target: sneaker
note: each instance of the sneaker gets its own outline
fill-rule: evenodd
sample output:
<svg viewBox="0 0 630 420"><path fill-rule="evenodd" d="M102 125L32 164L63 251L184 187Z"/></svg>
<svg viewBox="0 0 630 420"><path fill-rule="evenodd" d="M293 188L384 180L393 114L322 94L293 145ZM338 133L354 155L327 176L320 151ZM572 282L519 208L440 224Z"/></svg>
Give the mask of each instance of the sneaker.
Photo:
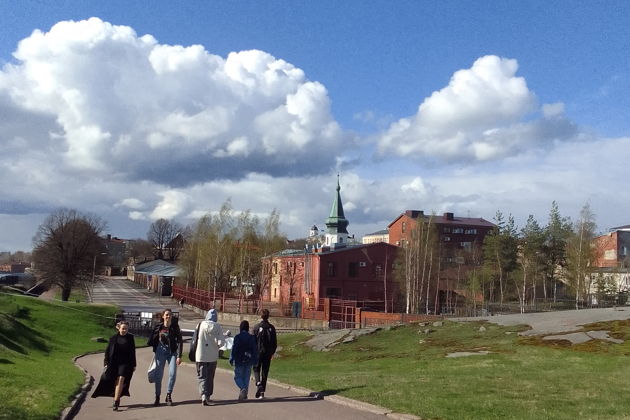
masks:
<svg viewBox="0 0 630 420"><path fill-rule="evenodd" d="M261 388L257 389L257 390L255 394L255 398L257 399L261 398L261 395L262 393L260 389Z"/></svg>
<svg viewBox="0 0 630 420"><path fill-rule="evenodd" d="M167 393L166 398L166 405L168 406L172 406L172 400L171 393Z"/></svg>
<svg viewBox="0 0 630 420"><path fill-rule="evenodd" d="M206 395L202 395L201 400L202 407L203 406L207 406L208 404L207 398Z"/></svg>
<svg viewBox="0 0 630 420"><path fill-rule="evenodd" d="M160 404L160 396L156 396L155 399L154 403L152 404L155 406L159 406Z"/></svg>
<svg viewBox="0 0 630 420"><path fill-rule="evenodd" d="M264 393L265 392L257 392L256 398L259 399L263 399L265 398Z"/></svg>
<svg viewBox="0 0 630 420"><path fill-rule="evenodd" d="M241 401L247 399L247 389L243 388L244 389L241 389L239 393L238 400Z"/></svg>
<svg viewBox="0 0 630 420"><path fill-rule="evenodd" d="M120 402L121 401L114 400L113 406L112 407L113 411L118 411L119 406Z"/></svg>

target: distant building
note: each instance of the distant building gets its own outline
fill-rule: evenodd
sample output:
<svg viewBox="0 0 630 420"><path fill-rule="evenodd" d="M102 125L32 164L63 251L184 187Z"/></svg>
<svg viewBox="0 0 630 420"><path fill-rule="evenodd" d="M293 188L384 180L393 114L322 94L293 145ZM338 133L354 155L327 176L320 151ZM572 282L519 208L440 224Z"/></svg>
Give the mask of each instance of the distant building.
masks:
<svg viewBox="0 0 630 420"><path fill-rule="evenodd" d="M630 293L630 225L626 225L613 228L607 233L594 238L592 243L595 256L593 263L592 275L590 280L590 293L593 304L599 304L598 299L603 293L604 288L608 295L612 296L622 293Z"/></svg>
<svg viewBox="0 0 630 420"><path fill-rule="evenodd" d="M353 243L353 236L348 233L349 222L344 213L338 180L335 196L329 216L326 220L326 229L322 244L315 240L308 241L305 250L285 250L263 258L262 288L261 293L263 300L285 304L295 301L316 302L322 298L340 298L348 300L378 300L383 301L386 297L390 301L398 296L398 288L393 275L394 262L398 248L384 242L358 245ZM314 226L310 230L309 240L319 238L319 230Z"/></svg>
<svg viewBox="0 0 630 420"><path fill-rule="evenodd" d="M411 239L411 233L416 226L419 220L434 225L441 245L442 261L446 264L450 263L467 265L472 264L472 249L480 249L485 237L496 225L482 218L461 217L449 212L445 213L441 216L431 215L426 215L420 210L407 210L388 225L389 235L389 243L398 246L404 246Z"/></svg>
<svg viewBox="0 0 630 420"><path fill-rule="evenodd" d="M31 263L24 263L20 262L18 263L12 262L14 263L10 263L0 264L0 272L11 273L25 273L25 271L31 267Z"/></svg>
<svg viewBox="0 0 630 420"><path fill-rule="evenodd" d="M389 231L386 229L382 230L380 230L376 232L368 234L363 236L362 240L362 244L369 244L381 242L389 243Z"/></svg>

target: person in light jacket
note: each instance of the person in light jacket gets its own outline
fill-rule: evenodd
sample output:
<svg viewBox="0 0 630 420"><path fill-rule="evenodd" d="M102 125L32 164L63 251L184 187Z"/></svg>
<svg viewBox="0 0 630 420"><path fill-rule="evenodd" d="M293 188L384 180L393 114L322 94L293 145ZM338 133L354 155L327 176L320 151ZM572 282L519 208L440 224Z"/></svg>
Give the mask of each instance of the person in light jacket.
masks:
<svg viewBox="0 0 630 420"><path fill-rule="evenodd" d="M206 315L206 319L198 324L193 335L191 345L195 349L195 356L196 368L202 405L210 405L211 397L213 393L214 378L219 354L219 348L224 344L222 326L217 322L218 316L216 309L210 309Z"/></svg>
<svg viewBox="0 0 630 420"><path fill-rule="evenodd" d="M166 403L169 406L173 404L172 399L172 393L176 378L177 368L181 363L181 357L183 349L183 341L181 331L177 322L173 317L171 309L165 309L162 314L163 321L154 328L148 341L147 345L152 347L155 354L156 367L155 396L154 406L160 406L161 386L165 365L169 363L169 377L167 386Z"/></svg>
<svg viewBox="0 0 630 420"><path fill-rule="evenodd" d="M251 372L251 368L258 363L258 355L256 339L253 335L249 334L249 323L246 319L240 322L240 330L239 334L235 336L229 360L230 365L234 366L234 380L239 389L238 400L246 400L248 397L248 390Z"/></svg>

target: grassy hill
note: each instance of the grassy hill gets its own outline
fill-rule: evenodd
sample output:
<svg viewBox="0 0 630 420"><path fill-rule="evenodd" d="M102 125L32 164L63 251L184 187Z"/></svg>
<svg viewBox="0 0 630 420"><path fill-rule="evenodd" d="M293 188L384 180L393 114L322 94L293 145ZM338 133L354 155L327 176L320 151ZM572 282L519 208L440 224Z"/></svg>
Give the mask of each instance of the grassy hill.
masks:
<svg viewBox="0 0 630 420"><path fill-rule="evenodd" d="M108 339L114 332L113 317L118 308L106 305L93 305L59 302L48 302L35 298L0 294L0 396L0 418L13 419L51 419L58 418L59 414L69 403L84 382L84 374L72 362L73 357L86 352L103 350L107 344L91 341L92 337L102 336Z"/></svg>
<svg viewBox="0 0 630 420"><path fill-rule="evenodd" d="M338 345L326 352L315 352L304 344L310 337L309 333L281 334L278 341L282 348L272 364L270 378L331 394L336 394L387 407L398 412L415 414L425 419L630 419L630 397L626 390L630 381L630 321L617 321L586 326L584 330L608 330L610 336L626 341L622 345L598 340L572 346L564 341L548 342L536 337L520 337L515 333L524 328L506 327L480 322L458 323L448 321L438 326L407 325L361 337L354 342ZM0 295L0 419L54 419L66 407L83 382L83 373L71 363L73 357L86 352L105 349L105 344L91 341L94 336L108 337L114 333L112 317L116 311L115 307L66 303L48 303L37 299ZM456 352L475 353L464 357L446 357ZM227 367L227 360L221 360L221 365Z"/></svg>
<svg viewBox="0 0 630 420"><path fill-rule="evenodd" d="M544 342L538 337L520 337L515 332L524 329L477 322L463 323L445 322L440 326L426 326L410 325L361 337L355 342L337 345L327 352L316 352L304 346L309 334L280 335L279 341L283 348L272 364L270 377L288 383L364 401L405 413L411 413L426 419L630 419L630 395L626 391L630 382L630 343L617 344L596 340L571 347L566 341ZM612 337L630 340L630 321L617 321L588 326L587 331L598 329L609 330ZM455 352L476 353L465 357L446 357Z"/></svg>

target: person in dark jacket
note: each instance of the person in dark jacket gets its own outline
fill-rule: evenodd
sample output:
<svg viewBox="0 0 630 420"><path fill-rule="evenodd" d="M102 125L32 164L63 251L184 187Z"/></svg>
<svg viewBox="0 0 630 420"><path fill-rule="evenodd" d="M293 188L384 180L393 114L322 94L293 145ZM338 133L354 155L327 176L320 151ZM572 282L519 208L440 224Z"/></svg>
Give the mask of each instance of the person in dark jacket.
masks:
<svg viewBox="0 0 630 420"><path fill-rule="evenodd" d="M121 396L130 396L129 389L130 382L136 367L136 352L134 336L128 332L129 326L126 321L120 321L116 327L119 332L110 338L104 354L104 364L105 368L98 385L92 395L92 399L99 396L108 396L114 398L113 409L115 412L119 408Z"/></svg>
<svg viewBox="0 0 630 420"><path fill-rule="evenodd" d="M255 337L249 333L249 321L243 320L240 324L240 330L239 334L235 336L229 361L230 365L234 366L234 380L239 389L238 400L246 400L248 397L248 390L252 366L257 364L258 360L258 352Z"/></svg>
<svg viewBox="0 0 630 420"><path fill-rule="evenodd" d="M268 321L270 313L268 309L263 309L261 313L262 320L253 327L253 332L257 342L257 348L259 355L258 362L253 368L257 389L255 397L258 399L264 398L264 396L271 360L277 348L277 339L275 327Z"/></svg>
<svg viewBox="0 0 630 420"><path fill-rule="evenodd" d="M159 407L160 401L162 381L165 365L167 362L169 365L169 377L167 386L166 405L172 405L172 394L176 378L177 368L181 363L181 359L183 348L183 341L181 331L177 322L173 317L171 309L165 309L162 315L162 322L156 326L152 332L148 341L148 345L152 347L155 354L156 366L155 395L154 405Z"/></svg>

